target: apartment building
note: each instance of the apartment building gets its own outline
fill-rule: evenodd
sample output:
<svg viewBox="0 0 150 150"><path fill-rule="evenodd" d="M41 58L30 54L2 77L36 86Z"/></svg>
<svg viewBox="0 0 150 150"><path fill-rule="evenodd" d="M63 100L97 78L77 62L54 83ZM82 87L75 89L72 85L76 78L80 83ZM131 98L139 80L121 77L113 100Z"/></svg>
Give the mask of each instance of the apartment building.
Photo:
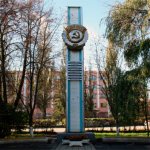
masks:
<svg viewBox="0 0 150 150"><path fill-rule="evenodd" d="M100 74L96 71L85 71L84 74L85 83L84 85L85 91L87 87L88 87L92 85L93 87L93 97L94 109L96 113L96 117L109 117L111 116L111 112L110 111L109 106L104 93L103 94L103 89L104 85L103 81L99 75ZM60 81L61 79L61 75L59 71L55 71L53 80L53 84L55 84L54 89L50 92L52 96L52 98L48 103L46 110L46 116L48 117L53 115L55 109L54 100L54 95L58 94L60 89L59 88ZM24 81L23 89L22 90L23 100L25 104L28 102L26 101L29 95L29 83L30 85L28 78L26 74L26 77ZM39 108L37 105L34 111L34 118L42 118L43 116L42 112ZM150 108L150 91L149 89L148 92L148 108ZM17 74L13 73L12 79L13 77L15 82L15 78L18 78L19 74L19 72L17 72ZM11 93L9 91L11 99L10 99L11 101L13 97ZM90 85L89 81L91 80L91 85ZM149 116L150 114L150 109L149 110ZM8 86L11 88L12 84L11 86ZM17 77L14 77L15 76Z"/></svg>
<svg viewBox="0 0 150 150"><path fill-rule="evenodd" d="M103 86L103 82L99 76L97 71L90 71L90 74L89 71L84 71L85 81L86 79L84 87L85 89L88 85L89 87L89 77L93 85L93 95L94 111L96 112L96 116L99 117L109 117L110 113L108 103L105 96L102 91ZM57 95L61 89L60 90L59 86L61 78L60 75L61 75L59 71L55 71L54 80L53 78L53 83L55 88L51 92L53 98L49 101L46 110L46 116L48 117L53 115L55 107L54 103L55 103L54 97L58 97L54 95ZM27 75L24 82L24 85L22 91L23 99L25 104L27 103L27 99L29 95L29 81L27 77ZM43 117L43 113L39 108L37 105L34 111L34 118L41 118Z"/></svg>
<svg viewBox="0 0 150 150"><path fill-rule="evenodd" d="M94 109L96 113L96 116L99 117L109 117L110 115L109 106L107 101L106 98L105 94L103 93L103 89L104 85L103 81L99 75L100 74L96 71L86 71L84 73L85 79L85 81L86 79L84 88L88 87L89 86L93 86L93 97ZM89 83L90 82L92 83Z"/></svg>

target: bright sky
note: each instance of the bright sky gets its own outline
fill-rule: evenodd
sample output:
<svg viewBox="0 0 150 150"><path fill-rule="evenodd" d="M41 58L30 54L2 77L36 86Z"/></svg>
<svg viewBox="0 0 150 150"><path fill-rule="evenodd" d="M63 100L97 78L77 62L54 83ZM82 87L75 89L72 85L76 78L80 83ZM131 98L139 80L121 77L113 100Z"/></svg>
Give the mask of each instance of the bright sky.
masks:
<svg viewBox="0 0 150 150"><path fill-rule="evenodd" d="M107 16L111 7L117 3L118 2L122 2L125 0L53 0L52 4L54 5L55 11L58 15L63 14L66 10L67 12L67 6L81 6L83 10L83 25L87 28L89 35L89 39L84 49L85 59L85 63L86 65L89 61L89 59L91 59L93 52L91 48L91 43L92 43L94 38L100 36L98 37L102 37L105 31L105 27L102 23L100 27L100 22L103 18L103 21ZM45 0L46 2L47 8L49 4L50 5L51 5L51 1L49 0ZM104 40L104 46L106 42Z"/></svg>
<svg viewBox="0 0 150 150"><path fill-rule="evenodd" d="M99 27L100 21L101 19L106 17L107 16L110 9L115 3L119 2L123 2L125 0L53 0L54 7L57 8L58 13L60 13L59 11L61 11L61 13L66 10L67 8L67 6L81 6L83 9L83 25L90 30L96 33L102 32L105 30L101 29L100 31ZM46 0L48 1L50 0Z"/></svg>

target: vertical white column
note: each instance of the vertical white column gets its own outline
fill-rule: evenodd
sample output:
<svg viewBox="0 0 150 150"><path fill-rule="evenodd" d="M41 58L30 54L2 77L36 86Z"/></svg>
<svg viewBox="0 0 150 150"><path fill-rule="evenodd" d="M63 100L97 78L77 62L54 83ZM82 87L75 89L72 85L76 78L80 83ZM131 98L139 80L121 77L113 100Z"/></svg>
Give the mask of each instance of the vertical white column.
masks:
<svg viewBox="0 0 150 150"><path fill-rule="evenodd" d="M67 86L67 92L66 90L67 96L67 101L66 105L67 111L66 110L67 120L67 132L84 132L84 110L83 89L83 76L84 70L83 72L84 61L83 50L72 51L72 50L67 49L67 78L66 82ZM68 7L68 25L70 25L75 24L82 25L82 11L81 7ZM69 80L68 73L68 65L70 64L73 63L82 64L82 79L78 80Z"/></svg>

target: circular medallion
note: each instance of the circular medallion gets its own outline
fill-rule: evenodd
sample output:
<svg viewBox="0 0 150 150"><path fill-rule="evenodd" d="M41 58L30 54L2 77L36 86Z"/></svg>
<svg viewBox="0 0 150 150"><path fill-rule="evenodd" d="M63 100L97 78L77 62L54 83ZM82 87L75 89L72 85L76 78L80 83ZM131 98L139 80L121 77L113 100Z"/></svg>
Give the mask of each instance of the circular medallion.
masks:
<svg viewBox="0 0 150 150"><path fill-rule="evenodd" d="M85 44L88 38L88 36L86 28L80 25L69 25L71 26L67 26L67 29L66 27L62 35L64 41L68 48L72 50L81 50Z"/></svg>
<svg viewBox="0 0 150 150"><path fill-rule="evenodd" d="M74 43L76 43L80 42L83 38L83 36L84 36L82 32L78 30L72 30L69 34L70 41Z"/></svg>

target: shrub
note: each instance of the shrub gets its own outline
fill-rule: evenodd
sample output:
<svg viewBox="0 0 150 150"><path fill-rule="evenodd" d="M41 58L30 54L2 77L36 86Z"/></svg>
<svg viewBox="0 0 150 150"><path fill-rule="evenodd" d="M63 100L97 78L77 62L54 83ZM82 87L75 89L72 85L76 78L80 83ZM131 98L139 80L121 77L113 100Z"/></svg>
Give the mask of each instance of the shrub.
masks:
<svg viewBox="0 0 150 150"><path fill-rule="evenodd" d="M85 127L100 127L111 126L115 125L115 120L112 118L85 118Z"/></svg>
<svg viewBox="0 0 150 150"><path fill-rule="evenodd" d="M10 106L2 102L0 104L0 138L5 138L3 137L7 136L11 134L11 126L10 128L11 120L11 114L12 110Z"/></svg>
<svg viewBox="0 0 150 150"><path fill-rule="evenodd" d="M107 126L111 127L116 125L115 120L112 118L85 118L85 127L109 127ZM136 125L134 126L140 125L144 125L144 119L145 118L141 117L139 118L133 122L132 123L128 122L120 123L120 126L131 126L132 124L132 126Z"/></svg>
<svg viewBox="0 0 150 150"><path fill-rule="evenodd" d="M47 128L56 126L56 121L51 119L37 119L36 121L35 119L33 123L35 128Z"/></svg>
<svg viewBox="0 0 150 150"><path fill-rule="evenodd" d="M5 138L3 137L7 136L11 134L11 129L16 129L17 131L21 131L21 129L23 129L27 123L28 119L28 118L26 113L21 111L22 110L18 111L14 111L12 106L10 104L6 104L2 102L0 104L0 138Z"/></svg>
<svg viewBox="0 0 150 150"><path fill-rule="evenodd" d="M21 132L21 130L27 127L28 121L28 116L26 112L20 111L16 111L11 114L12 119L11 117L12 121L11 125L12 127L10 128L17 130L19 132Z"/></svg>

